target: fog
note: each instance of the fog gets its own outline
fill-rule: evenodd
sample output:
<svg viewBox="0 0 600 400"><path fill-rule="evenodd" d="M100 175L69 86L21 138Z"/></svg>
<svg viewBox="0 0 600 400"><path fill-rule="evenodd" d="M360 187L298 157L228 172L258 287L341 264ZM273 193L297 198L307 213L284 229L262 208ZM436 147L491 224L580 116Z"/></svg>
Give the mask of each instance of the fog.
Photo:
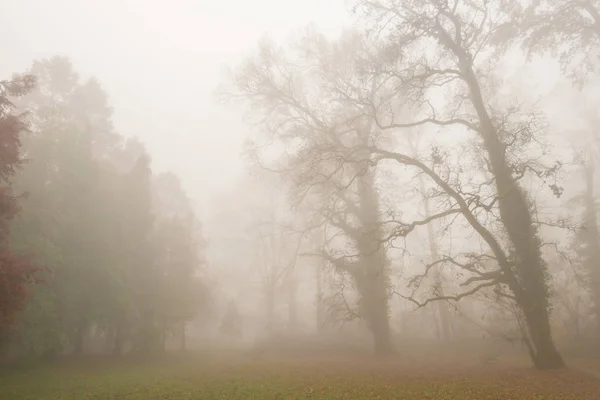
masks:
<svg viewBox="0 0 600 400"><path fill-rule="evenodd" d="M4 78L29 68L33 60L62 55L70 58L76 71L83 77L96 77L109 94L114 113L113 119L118 131L124 135L140 137L147 146L156 169L175 171L194 200L198 202L199 213L214 206L214 195L231 189L243 168L239 155L246 128L241 122L242 116L214 103L213 92L225 67L233 64L250 51L264 34L282 38L290 33L290 28L301 28L312 21L334 36L347 20L343 1L333 1L323 8L317 0L298 3L263 0L256 2L228 1L223 2L180 0L167 5L134 0L90 2L72 0L44 1L3 1L1 21L1 44L4 51L0 72ZM221 165L219 177L209 172L214 164Z"/></svg>
<svg viewBox="0 0 600 400"><path fill-rule="evenodd" d="M600 259L597 194L600 2L423 0L243 1L174 0L168 3L139 1L7 0L0 5L0 130L2 143L0 232L0 365L44 365L60 374L65 363L108 357L111 371L125 359L171 369L172 356L190 366L243 365L240 375L294 367L314 377L325 364L329 373L346 380L349 369L379 368L398 377L393 387L415 371L428 379L452 372L454 379L481 379L481 387L494 387L500 379L533 370L558 370L580 382L559 388L544 374L513 381L525 398L598 398L600 387ZM256 395L250 390L227 398ZM376 391L358 398L388 395Z"/></svg>

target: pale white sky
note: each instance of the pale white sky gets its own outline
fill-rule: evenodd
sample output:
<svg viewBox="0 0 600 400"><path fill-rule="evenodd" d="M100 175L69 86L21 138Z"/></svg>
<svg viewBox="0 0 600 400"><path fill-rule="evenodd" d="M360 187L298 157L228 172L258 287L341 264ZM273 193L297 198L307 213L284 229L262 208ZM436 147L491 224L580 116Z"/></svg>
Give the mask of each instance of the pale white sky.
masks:
<svg viewBox="0 0 600 400"><path fill-rule="evenodd" d="M350 24L344 0L115 0L0 0L0 47L2 51L0 77L8 77L29 67L33 60L54 55L70 56L76 69L83 77L94 76L98 78L109 95L115 110L115 125L123 135L137 135L142 138L153 158L155 170L171 170L180 176L187 191L199 203L201 215L208 210L212 197L230 188L242 167L239 156L240 148L245 132L240 115L213 103L212 93L220 79L220 72L225 65L234 65L255 48L260 37L266 33L277 39L285 37L290 31L314 22L326 34L337 35L342 26Z"/></svg>

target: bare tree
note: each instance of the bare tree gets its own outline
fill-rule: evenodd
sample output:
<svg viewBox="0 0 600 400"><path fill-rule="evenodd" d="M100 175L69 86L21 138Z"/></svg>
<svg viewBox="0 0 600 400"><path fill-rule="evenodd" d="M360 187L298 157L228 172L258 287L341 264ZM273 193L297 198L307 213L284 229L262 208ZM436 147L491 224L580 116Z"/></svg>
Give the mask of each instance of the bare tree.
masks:
<svg viewBox="0 0 600 400"><path fill-rule="evenodd" d="M474 1L413 0L409 1L385 0L378 1L360 0L357 9L363 12L370 24L370 29L380 37L386 62L373 63L369 72L372 76L385 77L390 88L387 98L381 96L378 103L371 103L372 115L379 129L396 131L427 125L458 128L464 132L472 132L478 138L488 170L491 174L496 195L490 204L483 204L477 194L465 194L453 187L434 170L421 161L408 155L371 146L370 150L380 160L393 160L402 165L415 167L426 175L452 199L454 206L439 215L434 215L430 219L457 213L463 216L488 245L498 269L483 272L477 260L464 263L445 258L437 262L451 262L474 274L466 283L479 282L477 286L457 296L436 297L437 300L458 299L472 294L485 287L506 286L511 292L502 294L513 299L525 316L529 338L530 353L535 366L542 369L562 367L564 362L553 342L549 320L549 295L548 276L541 252L541 242L526 193L519 183L515 160L519 154L514 142L529 143L536 137L536 127L531 119L517 123L509 119L510 114L494 109L486 98L486 85L490 85L490 55L497 50L490 40L495 30L505 22L507 17L498 7L484 0ZM501 240L478 219L478 212L487 209L498 209L508 245L505 249ZM427 113L423 118L399 122L394 111L401 97L405 103L407 97ZM436 108L432 95L434 89L452 93L453 101ZM415 226L415 222L399 225L396 235L405 235ZM362 103L370 103L363 98Z"/></svg>
<svg viewBox="0 0 600 400"><path fill-rule="evenodd" d="M563 69L579 83L583 82L587 72L594 71L598 72L600 64L600 0L552 0L530 1L502 0L503 6L511 15L511 20L501 27L499 34L505 39L519 37L523 39L522 45L529 55L536 54L542 54L550 52L557 55Z"/></svg>
<svg viewBox="0 0 600 400"><path fill-rule="evenodd" d="M380 203L376 185L376 170L371 166L368 152L353 153L355 148L366 149L374 137L374 122L366 116L365 110L359 110L342 101L337 93L356 77L353 72L352 56L364 43L361 37L350 33L337 43L329 43L320 35L310 32L297 47L295 57L286 55L284 50L268 44L263 45L256 59L248 61L233 78L233 89L227 92L251 105L251 110L262 130L267 132L254 147L256 159L263 164L268 157L259 153L266 145L273 144L281 150L276 159L284 164L275 168L293 183L293 196L297 207L312 208L314 216L305 230L320 229L324 223L332 228L328 248L322 256L341 272L350 275L360 296L357 315L364 319L373 334L375 354L388 355L391 345L388 310L389 284L385 250L381 245ZM374 88L364 87L372 92Z"/></svg>

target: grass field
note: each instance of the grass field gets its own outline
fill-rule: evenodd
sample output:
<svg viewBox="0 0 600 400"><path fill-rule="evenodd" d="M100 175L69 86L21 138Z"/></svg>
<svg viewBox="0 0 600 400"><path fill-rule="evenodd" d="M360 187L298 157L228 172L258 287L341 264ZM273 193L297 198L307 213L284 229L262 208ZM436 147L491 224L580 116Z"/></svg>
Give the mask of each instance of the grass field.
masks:
<svg viewBox="0 0 600 400"><path fill-rule="evenodd" d="M172 357L165 360L148 362L129 360L118 361L100 358L66 362L54 366L38 367L32 370L13 371L0 377L0 400L74 400L97 399L149 400L153 399L174 400L199 399L363 399L512 400L600 400L600 379L576 370L538 372L526 367L484 366L453 366L451 362L434 367L414 361L390 360L383 362L366 358L274 359L252 360L248 357L196 355L198 356Z"/></svg>

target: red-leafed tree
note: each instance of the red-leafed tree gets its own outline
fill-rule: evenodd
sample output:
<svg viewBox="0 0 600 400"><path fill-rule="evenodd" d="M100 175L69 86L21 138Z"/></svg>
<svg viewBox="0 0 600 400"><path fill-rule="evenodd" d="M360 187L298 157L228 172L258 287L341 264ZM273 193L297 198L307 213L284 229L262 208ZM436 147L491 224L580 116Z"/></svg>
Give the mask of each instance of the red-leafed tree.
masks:
<svg viewBox="0 0 600 400"><path fill-rule="evenodd" d="M18 196L12 191L11 182L13 176L22 163L20 134L27 130L22 114L16 114L10 97L21 96L33 88L35 81L32 76L20 76L8 81L0 81L0 353L5 347L8 335L15 324L17 315L23 306L27 297L27 286L35 282L39 268L31 264L23 257L12 252L9 241L10 222L18 212Z"/></svg>

